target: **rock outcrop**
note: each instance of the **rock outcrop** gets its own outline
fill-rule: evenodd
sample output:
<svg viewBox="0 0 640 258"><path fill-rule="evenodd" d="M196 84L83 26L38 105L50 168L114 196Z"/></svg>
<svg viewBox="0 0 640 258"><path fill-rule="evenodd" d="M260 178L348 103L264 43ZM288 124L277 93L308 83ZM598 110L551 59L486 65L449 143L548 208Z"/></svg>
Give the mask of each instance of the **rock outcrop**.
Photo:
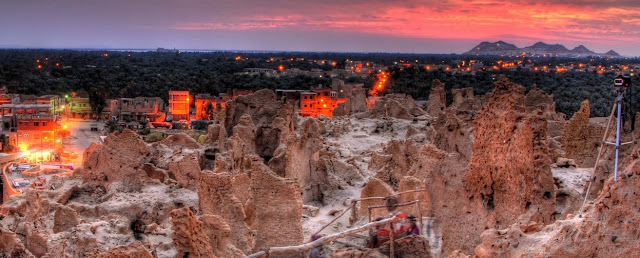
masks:
<svg viewBox="0 0 640 258"><path fill-rule="evenodd" d="M192 153L185 156L180 156L175 160L171 161L168 166L168 169L171 173L177 182L184 188L189 189L195 191L200 180L200 176L201 172L200 167L200 157L199 153Z"/></svg>
<svg viewBox="0 0 640 258"><path fill-rule="evenodd" d="M412 120L417 116L424 115L424 111L423 111L415 105L415 103L411 96L402 94L389 94L377 99L372 109L370 110L371 114L370 118L388 118L392 117L397 119Z"/></svg>
<svg viewBox="0 0 640 258"><path fill-rule="evenodd" d="M294 131L297 124L297 117L293 106L289 103L284 103L276 100L274 91L264 89L256 92L250 95L239 96L226 104L226 114L223 120L227 135L235 134L234 127L242 122L243 126L249 125L245 120L248 118L242 116L248 115L255 127L255 133L245 135L243 134L239 137L249 137L255 139L250 141L243 141L247 144L253 141L255 148L254 152L267 161L273 156L275 151L280 144L280 137Z"/></svg>
<svg viewBox="0 0 640 258"><path fill-rule="evenodd" d="M562 139L562 146L565 152L566 158L574 159L579 167L592 167L595 165L595 161L605 128L603 126L589 122L590 112L589 100L586 100L581 103L580 109L575 113L573 115L565 127Z"/></svg>
<svg viewBox="0 0 640 258"><path fill-rule="evenodd" d="M456 89L452 90L453 96L453 103L439 114L435 120L431 123L433 130L427 133L432 143L442 150L449 152L456 152L461 154L465 159L470 160L472 149L473 136L472 131L473 129L472 124L478 111L483 107L482 99L474 96L472 88L464 88L462 89Z"/></svg>
<svg viewBox="0 0 640 258"><path fill-rule="evenodd" d="M7 257L35 257L31 252L27 250L22 241L20 240L15 232L2 228L0 228L0 253L4 254Z"/></svg>
<svg viewBox="0 0 640 258"><path fill-rule="evenodd" d="M552 224L540 229L527 232L519 225L515 224L504 230L491 229L482 234L482 243L476 247L475 252L476 257L633 257L640 253L640 231L637 230L637 226L640 221L640 204L637 192L640 187L640 168L636 156L634 161L623 170L622 175L615 184L612 177L607 181L603 190L597 198L586 206L582 217L575 215L570 216L565 220L559 220Z"/></svg>
<svg viewBox="0 0 640 258"><path fill-rule="evenodd" d="M162 144L172 148L180 147L190 149L198 149L200 146L195 139L185 134L181 133L178 134L170 135L159 142L159 144Z"/></svg>
<svg viewBox="0 0 640 258"><path fill-rule="evenodd" d="M432 83L429 95L426 112L431 116L437 117L443 113L446 107L446 99L445 84L435 79Z"/></svg>
<svg viewBox="0 0 640 258"><path fill-rule="evenodd" d="M555 106L555 102L553 96L544 92L544 91L540 89L534 84L526 95L525 98L525 104L526 112L532 114L539 114L544 116L547 121L552 121L565 120L564 115L556 113Z"/></svg>
<svg viewBox="0 0 640 258"><path fill-rule="evenodd" d="M388 185L382 181L376 178L370 178L367 184L362 190L360 198L381 197L387 197L395 193L393 189ZM358 213L362 216L366 215L369 211L368 206L375 206L386 205L387 201L383 199L373 199L371 200L365 200L360 202L360 207ZM377 217L386 216L391 212L385 208L377 208L371 210L371 216L373 220Z"/></svg>
<svg viewBox="0 0 640 258"><path fill-rule="evenodd" d="M403 141L396 141L394 140L381 152L373 154L369 169L377 172L375 176L396 189L398 188L400 180L406 176L412 176L422 180L428 175L438 168L446 156L445 152L430 144L425 145L411 140Z"/></svg>
<svg viewBox="0 0 640 258"><path fill-rule="evenodd" d="M85 180L105 185L109 185L114 182L119 182L124 184L126 189L132 189L139 188L143 180L147 178L145 173L138 170L144 164L149 161L151 152L149 148L138 136L134 131L126 129L121 133L115 133L106 138L102 146L93 143L85 153L85 157L83 165L87 172L84 176Z"/></svg>
<svg viewBox="0 0 640 258"><path fill-rule="evenodd" d="M214 173L210 171L203 171L201 181L198 186L199 206L203 214L216 215L221 217L228 225L234 229L231 233L231 243L246 254L251 253L253 246L253 238L250 230L245 221L247 217L243 208L243 204L233 195L232 186L232 176L227 173Z"/></svg>
<svg viewBox="0 0 640 258"><path fill-rule="evenodd" d="M255 242L254 251L259 251L263 248L277 246L290 246L302 244L303 240L301 221L302 211L302 201L299 189L297 183L293 180L280 177L274 174L267 166L260 162L253 162L251 174L251 184L252 196L249 204L255 215L255 221L252 226L255 233Z"/></svg>
<svg viewBox="0 0 640 258"><path fill-rule="evenodd" d="M298 184L302 191L302 197L305 202L314 201L322 201L317 190L312 187L327 181L326 179L316 178L316 174L312 174L312 163L319 158L319 150L321 149L323 142L322 136L325 131L324 125L316 119L310 118L303 121L298 133L291 133L281 136L282 142L274 153L272 158L268 162L269 167L278 175L282 177L296 179Z"/></svg>
<svg viewBox="0 0 640 258"><path fill-rule="evenodd" d="M77 213L74 209L66 206L60 206L56 208L54 220L53 232L56 233L63 232L72 229L80 223Z"/></svg>
<svg viewBox="0 0 640 258"><path fill-rule="evenodd" d="M200 221L203 223L204 231L208 237L210 242L209 243L213 250L213 254L219 257L227 257L234 258L239 257L243 257L246 255L243 252L232 245L230 239L231 233L231 229L227 223L219 216L206 214L200 217Z"/></svg>
<svg viewBox="0 0 640 258"><path fill-rule="evenodd" d="M183 207L183 208L172 210L171 214L173 226L173 240L178 252L175 257L217 257L213 254L213 250L209 242L209 238L204 230L203 223L197 219L189 207Z"/></svg>
<svg viewBox="0 0 640 258"><path fill-rule="evenodd" d="M127 246L119 246L111 249L107 251L98 249L93 250L88 256L102 258L150 258L154 257L140 241L137 241L132 244Z"/></svg>
<svg viewBox="0 0 640 258"><path fill-rule="evenodd" d="M338 116L349 116L358 113L367 111L366 93L365 89L354 89L352 95L348 98L346 102L339 103L333 111L332 114L334 117Z"/></svg>
<svg viewBox="0 0 640 258"><path fill-rule="evenodd" d="M430 132L427 139L435 140L438 145L428 148L422 147L421 154L413 158L417 161L411 163L416 171L414 177L423 182L428 191L427 207L422 207L428 217L433 217L435 234L442 234L442 246L437 247L445 254L458 250L470 254L476 245L480 243L479 235L488 228L499 228L510 224L519 219L538 221L548 223L554 219L555 207L554 183L548 162L548 152L545 119L537 114L527 114L524 102L524 87L510 83L506 78L500 78L492 93L487 94L486 101L464 96L471 95L468 90L458 92L459 97L438 119L447 118L441 122L436 121L433 126L436 133ZM449 137L453 144L438 141L438 136ZM473 143L473 149L460 148L463 142ZM449 198L452 196L466 196L466 198ZM456 139L452 134L460 135ZM447 128L446 124L455 126Z"/></svg>
<svg viewBox="0 0 640 258"><path fill-rule="evenodd" d="M408 193L398 196L398 203L407 203L415 201L420 201L418 208L416 208L416 205L407 206L400 208L405 214L411 214L418 218L420 214L431 214L432 204L428 192L415 192L413 193ZM410 176L406 176L400 180L398 190L399 193L417 190L427 189L422 181L414 177Z"/></svg>
<svg viewBox="0 0 640 258"><path fill-rule="evenodd" d="M492 211L495 215L496 225L510 225L521 215L527 213L530 219L544 223L548 223L554 220L553 215L555 211L555 198L554 183L548 162L547 129L546 121L543 117L535 115L527 115L525 107L524 87L510 82L506 77L502 77L495 83L495 87L485 107L478 113L474 122L474 149L466 178L467 185L470 192L469 198L474 198L481 201L487 210Z"/></svg>

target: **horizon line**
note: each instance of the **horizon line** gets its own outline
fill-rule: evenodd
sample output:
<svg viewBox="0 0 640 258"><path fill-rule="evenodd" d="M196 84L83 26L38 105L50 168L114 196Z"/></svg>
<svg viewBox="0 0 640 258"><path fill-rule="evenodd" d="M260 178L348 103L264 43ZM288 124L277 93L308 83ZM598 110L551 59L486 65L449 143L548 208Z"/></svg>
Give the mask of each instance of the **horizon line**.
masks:
<svg viewBox="0 0 640 258"><path fill-rule="evenodd" d="M212 49L196 48L190 49L168 48L159 47L155 48L117 48L95 47L29 47L7 46L0 46L0 50L60 50L83 51L115 51L124 52L128 51L149 52L154 52L161 48L168 50L177 50L181 52L199 53L210 52L248 53L320 53L343 54L395 54L406 55L410 54L421 55L447 55L470 56L476 56L474 55L465 55L466 52L460 53L438 53L416 52L385 52L381 51L377 52L372 51L368 52L343 51L311 50L256 50L222 49ZM621 55L617 58L640 58L640 56L629 56ZM484 57L501 56L499 55L481 55ZM598 56L605 53L595 53L595 56ZM581 58L583 57L562 57L565 58ZM487 40L480 43L488 42ZM583 58L590 57L588 55ZM498 41L508 42L501 40Z"/></svg>

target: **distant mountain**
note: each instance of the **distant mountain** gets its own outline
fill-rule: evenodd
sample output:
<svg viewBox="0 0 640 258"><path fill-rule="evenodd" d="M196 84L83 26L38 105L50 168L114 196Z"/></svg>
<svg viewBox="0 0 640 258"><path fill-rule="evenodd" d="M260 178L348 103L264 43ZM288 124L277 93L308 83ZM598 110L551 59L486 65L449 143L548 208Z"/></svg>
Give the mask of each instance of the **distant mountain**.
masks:
<svg viewBox="0 0 640 258"><path fill-rule="evenodd" d="M553 45L547 44L543 42L538 42L533 45L528 47L524 48L525 52L544 52L551 53L568 52L569 50L565 47L563 45L557 44Z"/></svg>
<svg viewBox="0 0 640 258"><path fill-rule="evenodd" d="M609 50L609 51L605 53L605 55L614 56L620 56L618 53L613 50Z"/></svg>
<svg viewBox="0 0 640 258"><path fill-rule="evenodd" d="M522 48L519 48L513 44L502 41L495 42L483 42L467 52L463 53L463 55L508 55L545 56L572 57L602 56L603 57L621 57L619 54L612 50L606 53L600 54L594 52L582 45L580 45L571 50L560 44L549 44L542 42L538 42L530 46Z"/></svg>
<svg viewBox="0 0 640 258"><path fill-rule="evenodd" d="M580 45L571 50L572 53L589 54L596 54L596 53L588 49L584 46L582 45Z"/></svg>

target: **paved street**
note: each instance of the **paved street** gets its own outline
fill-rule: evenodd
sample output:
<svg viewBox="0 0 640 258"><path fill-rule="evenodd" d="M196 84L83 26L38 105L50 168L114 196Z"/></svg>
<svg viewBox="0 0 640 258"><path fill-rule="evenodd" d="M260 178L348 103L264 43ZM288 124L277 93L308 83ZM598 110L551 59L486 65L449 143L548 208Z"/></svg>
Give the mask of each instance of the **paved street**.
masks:
<svg viewBox="0 0 640 258"><path fill-rule="evenodd" d="M91 120L69 119L64 121L60 124L67 125L71 135L63 141L63 149L75 153L79 156L73 161L74 166L77 167L81 166L83 161L83 154L87 147L88 147L94 142L100 142L101 131L102 131L104 124L102 121L98 122ZM91 131L90 128L92 123L98 123L98 131Z"/></svg>

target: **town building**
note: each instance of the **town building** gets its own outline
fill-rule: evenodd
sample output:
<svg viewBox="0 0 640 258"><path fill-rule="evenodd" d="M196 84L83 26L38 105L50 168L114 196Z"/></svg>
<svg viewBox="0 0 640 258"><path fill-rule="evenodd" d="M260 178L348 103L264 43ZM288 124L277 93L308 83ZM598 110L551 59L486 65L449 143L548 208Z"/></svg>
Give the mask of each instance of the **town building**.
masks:
<svg viewBox="0 0 640 258"><path fill-rule="evenodd" d="M16 104L20 103L20 95L18 94L0 94L0 106L7 104Z"/></svg>
<svg viewBox="0 0 640 258"><path fill-rule="evenodd" d="M65 108L68 117L75 118L79 118L88 119L93 117L90 103L89 98L85 97L69 97L67 100L68 103L67 108Z"/></svg>
<svg viewBox="0 0 640 258"><path fill-rule="evenodd" d="M300 92L300 106L297 112L302 116L306 116L317 117L320 115L327 117L331 117L333 111L337 106L338 104L346 102L347 98L338 98L337 93L329 88L322 87L322 85L318 86L320 87L314 88L310 91Z"/></svg>
<svg viewBox="0 0 640 258"><path fill-rule="evenodd" d="M246 75L264 75L270 77L276 76L277 75L277 71L273 69L261 68L245 68L242 73Z"/></svg>
<svg viewBox="0 0 640 258"><path fill-rule="evenodd" d="M116 118L120 121L126 120L135 121L141 121L143 120L155 122L162 122L165 118L165 105L163 100L158 97L137 97L135 98L121 98L109 101L109 113L112 118Z"/></svg>
<svg viewBox="0 0 640 258"><path fill-rule="evenodd" d="M11 130L9 134L9 140L10 144L18 147L22 151L30 151L36 149L42 150L49 149L54 149L55 147L56 116L52 114L19 114L15 116L16 125L15 130Z"/></svg>
<svg viewBox="0 0 640 258"><path fill-rule="evenodd" d="M331 89L337 93L337 98L348 98L352 96L354 90L363 88L364 84L363 83L355 84L346 84L343 80L335 78L333 79L332 80Z"/></svg>
<svg viewBox="0 0 640 258"><path fill-rule="evenodd" d="M196 116L196 120L213 120L213 112L218 108L225 108L227 103L219 97L212 96L209 94L197 94L195 102Z"/></svg>
<svg viewBox="0 0 640 258"><path fill-rule="evenodd" d="M190 96L189 91L175 91L171 90L173 91L169 91L169 113L171 116L171 121L177 121L184 120L188 122L190 121L190 100L191 100Z"/></svg>
<svg viewBox="0 0 640 258"><path fill-rule="evenodd" d="M5 104L0 107L0 114L2 118L2 130L6 130L15 131L17 124L16 116L23 115L52 115L52 109L50 104Z"/></svg>
<svg viewBox="0 0 640 258"><path fill-rule="evenodd" d="M173 48L174 49L157 48L157 52L160 53L181 53L181 51L177 49Z"/></svg>
<svg viewBox="0 0 640 258"><path fill-rule="evenodd" d="M305 92L308 92L308 90L294 90L276 89L275 91L276 97L279 101L280 100L288 102L295 101L299 101L301 98L301 94Z"/></svg>
<svg viewBox="0 0 640 258"><path fill-rule="evenodd" d="M55 95L45 95L41 96L37 96L35 99L35 103L32 104L47 104L51 105L51 109L50 113L53 114L60 115L63 109L61 108L59 96ZM23 101L22 104L31 104L33 103Z"/></svg>

